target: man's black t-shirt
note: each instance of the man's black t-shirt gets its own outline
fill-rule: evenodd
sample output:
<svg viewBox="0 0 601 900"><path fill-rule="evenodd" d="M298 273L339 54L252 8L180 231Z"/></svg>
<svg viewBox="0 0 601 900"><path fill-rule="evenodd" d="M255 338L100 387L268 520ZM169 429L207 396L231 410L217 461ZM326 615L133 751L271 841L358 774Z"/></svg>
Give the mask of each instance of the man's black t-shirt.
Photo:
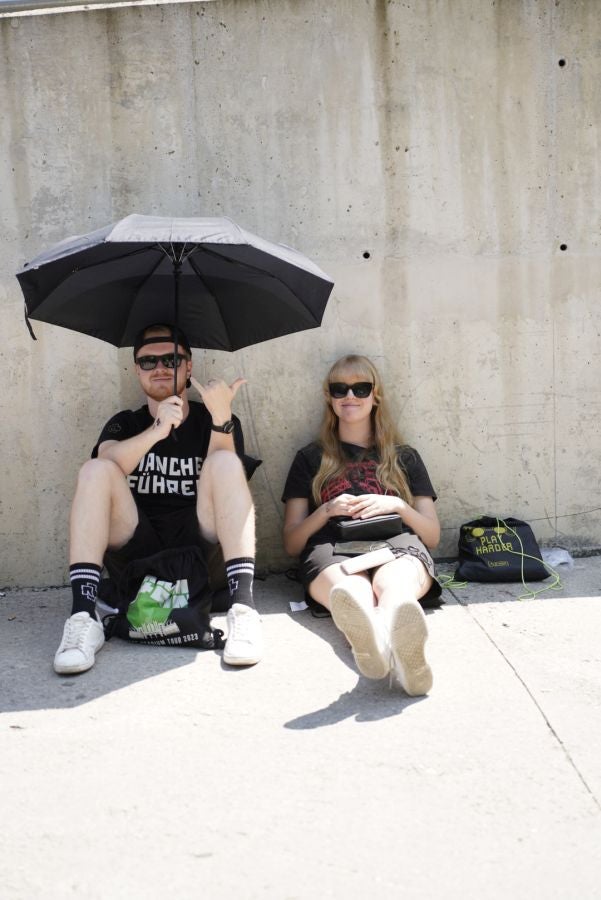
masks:
<svg viewBox="0 0 601 900"><path fill-rule="evenodd" d="M386 490L376 477L378 458L375 451L343 442L342 448L349 461L343 473L334 480L330 480L322 489L320 500L324 503L344 493L356 496L363 494L386 494L391 492ZM309 503L309 514L317 508L312 496L312 482L320 466L322 454L321 446L316 442L312 442L297 452L290 469L283 492L282 501L295 498L306 498ZM414 496L428 496L436 500L436 495L425 466L417 451L408 446L398 447L399 461L406 475L410 490ZM309 544L314 545L323 542L336 541L336 534L333 526L328 523L310 538Z"/></svg>
<svg viewBox="0 0 601 900"><path fill-rule="evenodd" d="M176 440L172 434L155 444L141 460L127 479L137 505L151 518L176 509L195 508L197 492L197 480L206 456L211 435L211 415L203 404L192 401L189 405L189 415L176 431ZM146 405L135 411L127 410L117 413L105 425L92 452L92 457L97 457L99 445L108 440L125 440L140 433L152 425L153 418ZM235 449L244 466L249 480L261 461L245 455L243 434L239 420L233 416L235 422L234 437Z"/></svg>

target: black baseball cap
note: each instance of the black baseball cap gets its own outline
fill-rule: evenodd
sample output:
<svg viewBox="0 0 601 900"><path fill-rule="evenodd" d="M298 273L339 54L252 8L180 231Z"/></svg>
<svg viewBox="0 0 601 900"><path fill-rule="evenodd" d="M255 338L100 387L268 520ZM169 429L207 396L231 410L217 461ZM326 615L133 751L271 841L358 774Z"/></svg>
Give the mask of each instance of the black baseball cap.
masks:
<svg viewBox="0 0 601 900"><path fill-rule="evenodd" d="M144 346L153 343L162 343L162 342L181 345L185 349L187 353L191 355L191 349L189 341L181 329L165 323L155 323L146 326L137 333L134 342L134 359L136 359L139 350ZM144 337L149 330L160 329L168 333Z"/></svg>

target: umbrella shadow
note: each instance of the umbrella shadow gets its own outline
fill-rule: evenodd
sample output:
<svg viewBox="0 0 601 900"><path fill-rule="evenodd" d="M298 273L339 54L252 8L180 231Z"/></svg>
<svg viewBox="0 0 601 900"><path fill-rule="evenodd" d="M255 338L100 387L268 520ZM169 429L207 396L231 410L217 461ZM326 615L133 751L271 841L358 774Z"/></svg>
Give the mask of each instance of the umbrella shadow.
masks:
<svg viewBox="0 0 601 900"><path fill-rule="evenodd" d="M104 645L93 668L77 676L57 676L52 669L53 656L59 643L71 595L70 587L62 590L35 591L19 596L17 602L14 595L0 601L0 607L3 626L0 632L0 672L2 676L3 690L0 695L0 712L16 712L29 710L73 708L133 684L175 669L194 664L199 654L209 654L215 651L200 651L189 648L137 647L115 638Z"/></svg>
<svg viewBox="0 0 601 900"><path fill-rule="evenodd" d="M222 655L222 650L215 651L186 647L136 646L115 637L106 643L98 655L96 664L88 671L75 676L56 676L52 664L71 602L71 588L66 587L12 592L0 599L0 679L4 688L0 693L0 713L44 709L64 709L73 708L150 678L197 663L200 657L207 657L207 663L213 664L212 654ZM261 616L283 612L278 583L269 585L265 579L258 578L257 593L264 595L258 605ZM230 603L227 589L215 592L215 602L213 626L227 630L225 615ZM221 659L221 668L227 672L244 671L244 667L234 668L225 665Z"/></svg>

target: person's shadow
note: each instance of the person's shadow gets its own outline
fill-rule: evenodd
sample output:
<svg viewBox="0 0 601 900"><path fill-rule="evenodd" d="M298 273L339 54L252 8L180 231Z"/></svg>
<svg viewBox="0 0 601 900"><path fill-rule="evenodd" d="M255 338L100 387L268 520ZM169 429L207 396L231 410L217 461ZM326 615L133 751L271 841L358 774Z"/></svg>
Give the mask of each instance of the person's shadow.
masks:
<svg viewBox="0 0 601 900"><path fill-rule="evenodd" d="M325 707L302 715L285 723L283 727L294 730L309 730L331 725L352 717L358 722L372 722L399 715L408 707L418 702L423 702L428 697L410 697L405 694L394 684L390 689L385 681L374 682L360 677L356 686L350 691L345 692Z"/></svg>

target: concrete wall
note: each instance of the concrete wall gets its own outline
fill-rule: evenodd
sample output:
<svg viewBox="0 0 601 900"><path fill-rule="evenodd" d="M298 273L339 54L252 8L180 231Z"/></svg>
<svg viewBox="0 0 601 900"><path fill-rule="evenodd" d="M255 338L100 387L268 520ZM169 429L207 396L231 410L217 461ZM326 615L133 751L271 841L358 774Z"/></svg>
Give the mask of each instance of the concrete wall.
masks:
<svg viewBox="0 0 601 900"><path fill-rule="evenodd" d="M601 544L599 504L599 305L601 301L600 219L601 23L598 0L387 0L217 0L211 3L77 12L0 21L0 203L3 239L0 248L0 353L5 387L1 395L0 584L57 584L66 580L66 522L76 471L112 410L140 399L131 382L130 354L57 328L36 324L37 344L31 341L22 320L22 299L13 273L37 252L67 235L91 230L132 212L187 215L228 214L255 233L293 245L315 259L337 282L321 329L227 355L196 352L197 374L245 375L250 382L236 403L252 450L266 460L253 481L259 516L260 565L281 568L289 564L280 547L281 489L294 450L312 437L320 417L319 384L330 361L353 349L372 355L387 377L406 439L420 449L440 494L439 512L444 528L441 555L453 554L459 524L478 513L513 514L531 521L541 541L594 548Z"/></svg>

